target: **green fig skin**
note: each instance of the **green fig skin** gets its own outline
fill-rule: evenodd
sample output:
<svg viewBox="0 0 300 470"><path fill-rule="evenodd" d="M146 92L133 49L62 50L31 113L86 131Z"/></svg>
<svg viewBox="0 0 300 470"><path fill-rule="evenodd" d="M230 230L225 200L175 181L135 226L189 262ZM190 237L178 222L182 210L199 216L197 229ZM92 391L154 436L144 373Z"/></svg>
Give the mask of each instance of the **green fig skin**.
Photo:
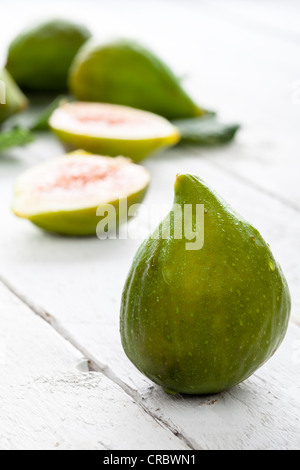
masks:
<svg viewBox="0 0 300 470"><path fill-rule="evenodd" d="M180 139L179 133L174 129L174 133L166 137L132 140L117 139L79 135L61 130L50 125L51 129L62 142L66 150L69 151L80 149L96 154L114 156L124 155L131 158L134 162L138 162L159 150L165 149L178 143Z"/></svg>
<svg viewBox="0 0 300 470"><path fill-rule="evenodd" d="M99 235L97 231L97 227L100 221L100 217L95 214L99 206L75 211L66 211L46 213L33 216L28 218L28 220L38 227L46 231L65 236L78 237L89 237ZM117 229L121 223L123 223L128 220L127 213L119 213L119 207L122 206L122 201L117 200L109 203L114 206L116 211L117 223L115 227L109 226L113 229ZM127 199L127 206L128 210L133 204L141 203L144 198L147 191L147 187L142 190L129 196Z"/></svg>
<svg viewBox="0 0 300 470"><path fill-rule="evenodd" d="M70 70L69 82L71 90L79 101L91 101L125 105L140 109L147 110L170 119L185 118L203 115L205 111L199 108L183 89L178 79L167 65L163 63L160 59L147 49L132 40L121 39L99 45L91 41L84 45L76 56Z"/></svg>
<svg viewBox="0 0 300 470"><path fill-rule="evenodd" d="M68 21L56 19L39 25L23 32L14 39L9 47L8 56L6 67L22 89L41 92L61 92L67 90L67 82L68 72L75 55L84 43L91 35L86 27Z"/></svg>
<svg viewBox="0 0 300 470"><path fill-rule="evenodd" d="M4 122L7 119L17 113L22 111L27 108L28 104L28 100L27 99L8 72L9 71L5 70L0 71L0 81L5 83L5 99L6 103L0 104L0 123Z"/></svg>
<svg viewBox="0 0 300 470"><path fill-rule="evenodd" d="M178 175L175 185L175 204L204 204L204 245L200 251L186 250L186 239L158 238L158 230L171 225L167 216L155 233L141 245L135 257L123 291L120 328L123 347L128 357L142 373L170 393L195 394L214 394L228 389L248 378L273 355L281 343L287 330L291 306L290 292L284 276L269 247L255 228L246 221L198 178L191 175Z"/></svg>

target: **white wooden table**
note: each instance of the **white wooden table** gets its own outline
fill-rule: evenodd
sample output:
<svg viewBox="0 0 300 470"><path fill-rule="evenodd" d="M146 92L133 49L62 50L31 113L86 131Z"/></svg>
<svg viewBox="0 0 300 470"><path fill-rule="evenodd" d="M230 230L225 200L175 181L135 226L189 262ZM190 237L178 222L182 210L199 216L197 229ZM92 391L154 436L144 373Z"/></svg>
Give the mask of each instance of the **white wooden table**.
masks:
<svg viewBox="0 0 300 470"><path fill-rule="evenodd" d="M293 312L287 337L277 354L249 380L227 392L213 397L171 397L144 378L131 364L122 351L119 335L119 310L122 287L133 256L141 240L127 240L69 239L48 235L11 215L12 186L16 176L35 163L58 155L63 151L54 137L45 137L24 149L16 149L0 157L0 398L0 449L294 449L300 447L300 188L300 60L300 4L295 0L278 1L223 0L195 1L51 2L47 13L44 2L17 2L10 0L1 16L1 53L14 34L33 17L67 15L87 23L97 35L130 35L141 39L164 57L181 76L187 73L186 86L205 106L218 110L222 118L241 122L244 127L233 144L215 149L180 148L163 153L144 162L152 173L152 184L145 203L172 203L174 178L177 172L192 172L201 176L257 227L269 242L287 277L293 298Z"/></svg>

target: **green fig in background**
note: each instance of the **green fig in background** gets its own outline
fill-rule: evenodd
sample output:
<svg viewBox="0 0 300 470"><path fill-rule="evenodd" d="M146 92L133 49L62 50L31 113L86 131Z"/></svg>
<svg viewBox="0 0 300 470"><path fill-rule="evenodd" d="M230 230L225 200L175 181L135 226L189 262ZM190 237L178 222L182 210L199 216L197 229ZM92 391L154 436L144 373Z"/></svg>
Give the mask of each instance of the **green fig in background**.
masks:
<svg viewBox="0 0 300 470"><path fill-rule="evenodd" d="M81 25L65 20L56 19L40 24L33 28L24 31L15 38L9 47L7 63L6 67L22 89L33 91L48 92L59 92L67 90L67 80L69 68L78 50L91 35L88 29Z"/></svg>
<svg viewBox="0 0 300 470"><path fill-rule="evenodd" d="M75 58L70 71L70 86L71 90L78 100L104 102L124 105L149 111L163 116L170 120L197 116L206 114L188 95L182 87L178 79L166 64L146 48L134 41L124 39L96 45L92 40L83 46Z"/></svg>
<svg viewBox="0 0 300 470"><path fill-rule="evenodd" d="M123 293L121 311L121 336L124 349L129 358L141 372L171 393L196 394L210 394L223 391L245 380L269 359L281 344L287 329L291 305L289 289L284 276L269 247L256 229L241 217L202 181L194 176L181 174L176 178L173 217L167 216L158 229L142 244L135 257ZM195 214L197 204L204 204L204 243L202 249L191 249L191 237L175 237L175 215L179 208L184 214L188 204L192 205L194 212L191 220L194 236L201 237L199 221Z"/></svg>
<svg viewBox="0 0 300 470"><path fill-rule="evenodd" d="M162 117L151 113L123 106L108 104L75 102L64 104L56 109L52 115L49 122L51 128L68 149L83 149L97 154L114 156L123 155L137 161L158 150L174 145L179 141L180 137L176 127Z"/></svg>
<svg viewBox="0 0 300 470"><path fill-rule="evenodd" d="M8 72L4 69L5 70L0 71L0 123L4 122L7 119L13 115L25 109L28 105L28 101L27 99Z"/></svg>
<svg viewBox="0 0 300 470"><path fill-rule="evenodd" d="M83 151L77 151L62 157L56 158L33 167L21 175L16 182L13 209L14 214L19 217L27 219L42 229L59 234L73 236L101 236L110 229L114 230L119 224L127 221L130 206L143 200L149 184L150 178L148 171L144 167L132 163L129 159L121 157L115 158L91 155ZM111 217L108 224L100 221L108 219L105 214L108 209Z"/></svg>

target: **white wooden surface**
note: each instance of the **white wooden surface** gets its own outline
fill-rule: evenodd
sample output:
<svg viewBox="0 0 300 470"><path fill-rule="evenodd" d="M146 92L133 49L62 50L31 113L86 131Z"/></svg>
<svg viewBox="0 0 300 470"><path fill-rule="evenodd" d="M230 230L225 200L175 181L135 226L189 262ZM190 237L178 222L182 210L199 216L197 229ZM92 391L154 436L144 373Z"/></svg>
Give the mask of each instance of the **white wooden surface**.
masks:
<svg viewBox="0 0 300 470"><path fill-rule="evenodd" d="M178 440L173 433L157 422L137 405L123 390L101 374L88 372L86 360L80 353L18 299L1 284L0 289L1 306L0 329L1 362L0 375L1 412L0 431L1 449L53 449L57 448L72 449L100 449L145 448L149 445L163 449L166 444L173 449L186 449L186 445ZM145 435L140 432L141 426Z"/></svg>
<svg viewBox="0 0 300 470"><path fill-rule="evenodd" d="M153 1L72 2L72 16L86 22L97 33L103 35L128 35L140 38L160 52L180 75L189 74L185 84L203 104L219 111L223 118L243 122L243 129L233 144L217 149L178 148L144 161L152 175L152 184L145 203L172 203L174 178L177 172L194 172L206 180L259 229L268 241L286 273L293 297L292 317L287 337L277 354L249 380L227 392L213 397L169 397L138 373L123 354L119 337L119 309L122 287L133 256L141 240L128 240L66 239L45 234L24 221L14 218L10 211L13 181L20 172L39 161L59 155L62 149L53 137L45 137L25 149L16 149L0 157L0 324L0 392L3 405L0 411L0 448L174 449L299 449L300 423L300 318L299 268L300 246L299 127L300 103L295 92L300 76L299 50L300 46L299 22L300 8L296 1L259 1ZM5 11L6 19L1 28L1 49L35 11L36 17L48 15L43 3L11 1ZM52 2L48 13L67 14L69 2ZM143 229L143 219L137 219L138 226ZM16 3L20 14L15 17Z"/></svg>

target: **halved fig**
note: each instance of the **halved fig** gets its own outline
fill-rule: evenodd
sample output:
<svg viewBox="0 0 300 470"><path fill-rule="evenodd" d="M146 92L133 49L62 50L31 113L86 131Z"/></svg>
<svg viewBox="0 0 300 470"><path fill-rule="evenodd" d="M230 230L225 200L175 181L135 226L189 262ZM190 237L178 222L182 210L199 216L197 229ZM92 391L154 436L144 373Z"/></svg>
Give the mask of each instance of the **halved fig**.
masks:
<svg viewBox="0 0 300 470"><path fill-rule="evenodd" d="M50 119L49 124L52 129L65 145L67 149L81 149L98 154L111 156L124 155L138 161L159 149L174 145L179 141L180 137L177 128L164 118L149 112L123 106L100 103L73 102L64 104L55 110Z"/></svg>
<svg viewBox="0 0 300 470"><path fill-rule="evenodd" d="M78 151L38 165L22 174L18 179L15 186L15 197L13 207L14 214L22 218L28 219L36 225L45 230L65 235L80 236L89 236L98 234L99 223L105 219L108 205L112 206L115 212L115 219L111 218L109 226L103 225L103 232L114 229L128 218L128 209L132 204L140 203L143 199L150 181L149 173L144 167L135 164L128 159L123 157L114 158L89 154L83 151Z"/></svg>

